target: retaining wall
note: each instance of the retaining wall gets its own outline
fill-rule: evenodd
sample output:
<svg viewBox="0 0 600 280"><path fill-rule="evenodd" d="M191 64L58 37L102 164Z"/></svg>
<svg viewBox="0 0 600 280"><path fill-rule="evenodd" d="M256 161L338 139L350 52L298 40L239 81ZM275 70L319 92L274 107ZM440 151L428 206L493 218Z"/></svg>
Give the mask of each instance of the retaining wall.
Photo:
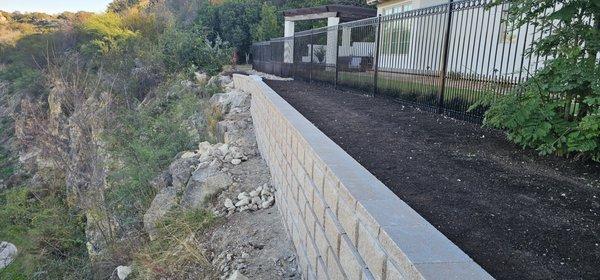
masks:
<svg viewBox="0 0 600 280"><path fill-rule="evenodd" d="M297 251L299 265L305 279L494 279L448 239L393 193L382 183L312 124L268 86L257 76L245 76L235 74L234 86L252 94L251 111L260 152L269 165L273 182L276 188L276 203L282 215L284 223Z"/></svg>

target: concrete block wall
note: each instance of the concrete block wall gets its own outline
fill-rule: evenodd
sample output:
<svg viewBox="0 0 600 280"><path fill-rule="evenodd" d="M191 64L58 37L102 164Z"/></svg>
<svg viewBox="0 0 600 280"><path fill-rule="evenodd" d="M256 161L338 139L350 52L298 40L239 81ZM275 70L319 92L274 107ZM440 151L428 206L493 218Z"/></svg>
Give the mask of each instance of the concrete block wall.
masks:
<svg viewBox="0 0 600 280"><path fill-rule="evenodd" d="M494 279L448 239L394 194L382 183L326 136L256 76L237 75L233 76L235 87L252 94L251 111L260 152L269 165L276 190L276 203L290 237L297 251L299 265L305 279Z"/></svg>

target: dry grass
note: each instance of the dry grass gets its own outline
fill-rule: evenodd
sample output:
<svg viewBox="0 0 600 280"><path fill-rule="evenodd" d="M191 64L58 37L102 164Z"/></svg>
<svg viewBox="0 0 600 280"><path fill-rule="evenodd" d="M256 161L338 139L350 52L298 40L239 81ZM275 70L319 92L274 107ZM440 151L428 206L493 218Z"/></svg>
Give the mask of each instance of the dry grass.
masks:
<svg viewBox="0 0 600 280"><path fill-rule="evenodd" d="M209 262L203 253L198 237L208 228L215 223L215 219L212 213L202 209L196 210L185 210L177 209L170 212L161 223L157 224L158 234L155 240L151 241L137 253L134 259L134 273L132 276L136 279L159 279L163 278L170 279L214 279L216 275Z"/></svg>

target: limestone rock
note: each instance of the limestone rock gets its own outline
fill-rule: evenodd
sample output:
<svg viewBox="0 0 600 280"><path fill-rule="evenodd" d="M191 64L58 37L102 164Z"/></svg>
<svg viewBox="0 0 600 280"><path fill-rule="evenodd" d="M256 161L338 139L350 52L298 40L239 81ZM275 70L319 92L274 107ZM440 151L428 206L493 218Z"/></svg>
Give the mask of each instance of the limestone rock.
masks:
<svg viewBox="0 0 600 280"><path fill-rule="evenodd" d="M247 198L248 196L249 195L245 192L240 192L242 193L238 194L237 198L240 200L244 198Z"/></svg>
<svg viewBox="0 0 600 280"><path fill-rule="evenodd" d="M232 78L230 76L224 75L220 75L219 77L219 81L222 86L224 86L229 84L233 82Z"/></svg>
<svg viewBox="0 0 600 280"><path fill-rule="evenodd" d="M158 191L159 191L171 185L172 185L172 177L170 173L166 171L164 172L163 172L158 176L152 180L150 182L151 186L157 190Z"/></svg>
<svg viewBox="0 0 600 280"><path fill-rule="evenodd" d="M197 164L198 160L192 157L193 158L182 158L178 159L171 163L169 167L169 172L172 178L172 184L175 188L179 190L183 189L186 185L191 175L192 171L189 167Z"/></svg>
<svg viewBox="0 0 600 280"><path fill-rule="evenodd" d="M0 269L2 269L9 265L14 259L17 255L18 251L16 247L16 246L11 243L3 241L1 242L0 243Z"/></svg>
<svg viewBox="0 0 600 280"><path fill-rule="evenodd" d="M203 155L207 153L212 149L212 145L208 142L207 141L203 141L198 144L198 148L197 153L201 155Z"/></svg>
<svg viewBox="0 0 600 280"><path fill-rule="evenodd" d="M120 280L125 280L129 275L132 271L132 268L128 266L119 266L115 269L117 270L117 275Z"/></svg>
<svg viewBox="0 0 600 280"><path fill-rule="evenodd" d="M235 270L230 276L227 280L249 280L249 278L245 276L240 272L237 270Z"/></svg>
<svg viewBox="0 0 600 280"><path fill-rule="evenodd" d="M234 205L232 200L228 198L226 200L225 198L224 205L227 209L235 208L235 205Z"/></svg>
<svg viewBox="0 0 600 280"><path fill-rule="evenodd" d="M218 161L214 160L209 163L205 162L200 164L196 170L191 174L190 182L193 181L200 183L206 182L207 178L208 178L218 173L220 165Z"/></svg>
<svg viewBox="0 0 600 280"><path fill-rule="evenodd" d="M244 197L235 204L236 207L240 207L248 205L250 202L249 198L248 197Z"/></svg>
<svg viewBox="0 0 600 280"><path fill-rule="evenodd" d="M226 173L217 173L201 181L191 180L188 185L182 199L181 203L183 207L188 208L196 208L204 204L207 198L213 195L218 193L233 183L233 181L230 175Z"/></svg>
<svg viewBox="0 0 600 280"><path fill-rule="evenodd" d="M181 155L182 160L183 159L192 158L198 155L194 152L191 151L187 151L185 152Z"/></svg>
<svg viewBox="0 0 600 280"><path fill-rule="evenodd" d="M247 93L238 91L233 91L226 93L222 93L216 94L211 97L209 101L211 105L219 109L222 114L226 114L230 112L231 109L243 106L248 100L249 95Z"/></svg>
<svg viewBox="0 0 600 280"><path fill-rule="evenodd" d="M177 191L175 187L171 186L166 188L162 190L156 195L151 204L149 208L144 215L143 219L144 227L149 236L152 241L156 236L156 223L177 203L176 199Z"/></svg>

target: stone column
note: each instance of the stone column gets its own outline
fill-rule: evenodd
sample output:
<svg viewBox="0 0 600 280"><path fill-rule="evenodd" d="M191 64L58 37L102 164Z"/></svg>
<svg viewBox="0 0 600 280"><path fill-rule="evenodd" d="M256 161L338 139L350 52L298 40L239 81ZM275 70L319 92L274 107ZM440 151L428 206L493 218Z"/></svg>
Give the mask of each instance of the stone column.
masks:
<svg viewBox="0 0 600 280"><path fill-rule="evenodd" d="M342 40L339 53L340 53L340 56L351 56L352 52L351 45L351 28L349 27L343 27L342 30Z"/></svg>
<svg viewBox="0 0 600 280"><path fill-rule="evenodd" d="M293 39L291 40L285 40L284 45L284 63L293 63L293 56L294 52L293 50L294 46L294 42ZM294 35L295 31L295 26L294 21L289 21L287 19L284 23L284 37L291 37Z"/></svg>
<svg viewBox="0 0 600 280"><path fill-rule="evenodd" d="M326 62L327 66L331 66L336 63L336 52L338 36L338 32L336 27L340 21L340 17L328 17L328 24L327 40L326 57Z"/></svg>

